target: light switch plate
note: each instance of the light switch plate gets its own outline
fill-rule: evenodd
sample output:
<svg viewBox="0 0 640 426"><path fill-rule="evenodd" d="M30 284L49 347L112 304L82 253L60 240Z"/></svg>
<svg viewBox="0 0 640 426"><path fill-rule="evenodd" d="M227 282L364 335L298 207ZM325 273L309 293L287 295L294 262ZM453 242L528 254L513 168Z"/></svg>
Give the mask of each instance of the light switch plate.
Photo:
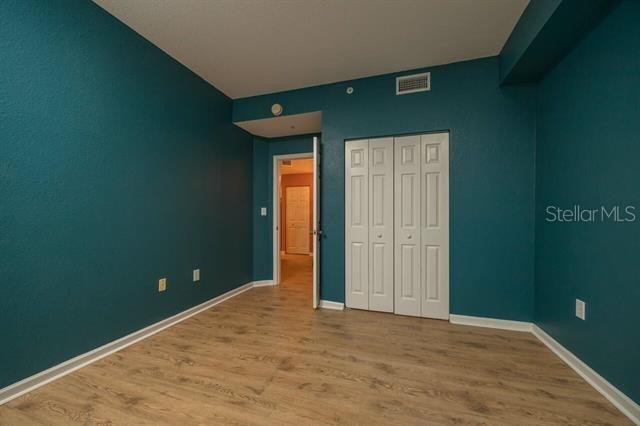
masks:
<svg viewBox="0 0 640 426"><path fill-rule="evenodd" d="M193 272L193 282L197 282L200 281L200 269L194 269Z"/></svg>
<svg viewBox="0 0 640 426"><path fill-rule="evenodd" d="M584 301L577 299L576 298L575 313L576 317L581 318L579 319L585 320L586 316L586 305Z"/></svg>
<svg viewBox="0 0 640 426"><path fill-rule="evenodd" d="M267 216L267 208L265 207L261 207L261 216Z"/></svg>
<svg viewBox="0 0 640 426"><path fill-rule="evenodd" d="M160 292L164 292L166 289L167 283L167 279L165 278L161 278L158 282L158 291Z"/></svg>

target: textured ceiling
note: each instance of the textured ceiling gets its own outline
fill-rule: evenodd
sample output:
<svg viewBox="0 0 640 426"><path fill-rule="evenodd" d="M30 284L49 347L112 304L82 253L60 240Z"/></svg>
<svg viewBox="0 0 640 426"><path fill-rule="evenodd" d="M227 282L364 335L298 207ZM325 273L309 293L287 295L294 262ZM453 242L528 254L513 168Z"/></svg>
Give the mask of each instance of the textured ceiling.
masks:
<svg viewBox="0 0 640 426"><path fill-rule="evenodd" d="M322 125L322 115L318 110L317 112L289 115L239 122L234 123L254 135L270 138L305 134L320 133Z"/></svg>
<svg viewBox="0 0 640 426"><path fill-rule="evenodd" d="M229 96L235 98L261 94L489 56L498 54L529 0L245 0L93 0L99 5Z"/></svg>

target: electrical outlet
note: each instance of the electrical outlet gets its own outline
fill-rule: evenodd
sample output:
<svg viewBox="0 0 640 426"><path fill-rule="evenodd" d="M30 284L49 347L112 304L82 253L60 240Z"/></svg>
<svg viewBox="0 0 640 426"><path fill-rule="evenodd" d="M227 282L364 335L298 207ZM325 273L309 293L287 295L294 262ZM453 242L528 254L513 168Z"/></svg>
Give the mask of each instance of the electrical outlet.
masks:
<svg viewBox="0 0 640 426"><path fill-rule="evenodd" d="M261 207L261 216L267 216L267 208L265 207Z"/></svg>
<svg viewBox="0 0 640 426"><path fill-rule="evenodd" d="M200 281L200 270L198 269L194 269L193 272L193 282L197 282Z"/></svg>
<svg viewBox="0 0 640 426"><path fill-rule="evenodd" d="M576 317L581 318L579 319L585 320L586 314L586 305L584 301L577 299L576 298L575 313Z"/></svg>
<svg viewBox="0 0 640 426"><path fill-rule="evenodd" d="M158 282L158 290L159 292L163 292L166 290L167 284L167 279L165 278L161 278Z"/></svg>

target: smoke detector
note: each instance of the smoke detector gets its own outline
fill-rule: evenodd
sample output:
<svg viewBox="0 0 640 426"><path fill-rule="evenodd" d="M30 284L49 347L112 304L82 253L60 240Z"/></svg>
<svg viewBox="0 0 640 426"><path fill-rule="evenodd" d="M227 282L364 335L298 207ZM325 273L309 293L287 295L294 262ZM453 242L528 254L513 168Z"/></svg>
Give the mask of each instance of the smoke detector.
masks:
<svg viewBox="0 0 640 426"><path fill-rule="evenodd" d="M271 106L271 111L274 116L279 116L282 114L283 110L283 109L282 105L276 103Z"/></svg>

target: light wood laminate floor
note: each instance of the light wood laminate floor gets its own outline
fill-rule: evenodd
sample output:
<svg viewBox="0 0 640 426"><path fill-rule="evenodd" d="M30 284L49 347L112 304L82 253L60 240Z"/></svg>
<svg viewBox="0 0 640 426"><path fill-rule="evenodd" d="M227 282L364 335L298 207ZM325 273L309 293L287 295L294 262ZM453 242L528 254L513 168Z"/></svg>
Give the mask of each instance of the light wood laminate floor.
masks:
<svg viewBox="0 0 640 426"><path fill-rule="evenodd" d="M253 289L147 339L0 407L0 425L89 423L140 424L468 424L542 425L547 424L631 424L626 418L530 334L454 325L445 322L354 310L334 311L311 309L309 257L284 258L283 285Z"/></svg>

